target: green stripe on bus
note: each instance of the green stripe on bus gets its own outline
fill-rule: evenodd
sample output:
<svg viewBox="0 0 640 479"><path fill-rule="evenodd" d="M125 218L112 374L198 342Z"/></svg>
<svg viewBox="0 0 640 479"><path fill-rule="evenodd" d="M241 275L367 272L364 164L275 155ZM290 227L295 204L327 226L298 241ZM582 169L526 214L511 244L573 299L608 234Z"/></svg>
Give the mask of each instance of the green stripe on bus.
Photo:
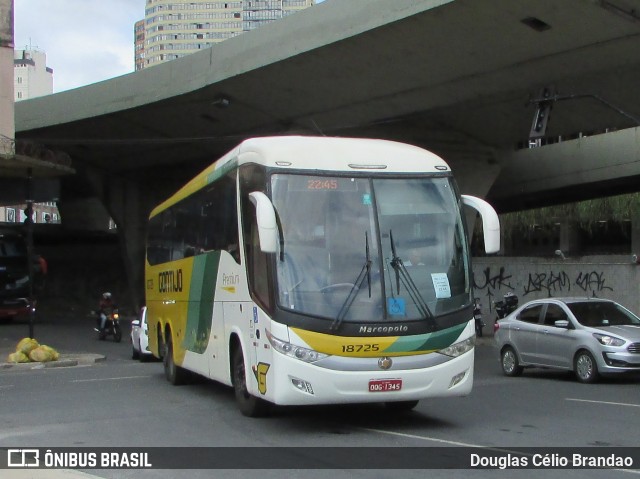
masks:
<svg viewBox="0 0 640 479"><path fill-rule="evenodd" d="M220 257L220 252L217 251L197 256L194 259L188 305L186 330L184 340L184 348L197 353L204 353L208 343L211 330L214 296Z"/></svg>
<svg viewBox="0 0 640 479"><path fill-rule="evenodd" d="M389 352L432 351L440 350L449 346L458 338L467 325L466 323L432 333L416 336L399 337L385 352Z"/></svg>
<svg viewBox="0 0 640 479"><path fill-rule="evenodd" d="M233 158L224 164L216 168L212 171L207 174L206 179L206 184L209 184L226 175L230 171L237 168L238 164L237 158Z"/></svg>

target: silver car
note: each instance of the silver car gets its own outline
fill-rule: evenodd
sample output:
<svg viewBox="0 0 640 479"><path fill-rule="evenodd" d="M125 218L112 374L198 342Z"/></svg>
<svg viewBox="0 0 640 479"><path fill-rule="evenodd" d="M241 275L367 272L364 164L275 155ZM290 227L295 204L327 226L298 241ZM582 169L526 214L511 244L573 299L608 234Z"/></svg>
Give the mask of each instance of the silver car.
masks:
<svg viewBox="0 0 640 479"><path fill-rule="evenodd" d="M503 372L508 376L519 376L525 367L548 367L573 371L580 382L589 383L597 381L600 375L618 373L635 372L640 373L640 318L616 302L597 298L550 298L526 303L496 323L495 337L499 350Z"/></svg>

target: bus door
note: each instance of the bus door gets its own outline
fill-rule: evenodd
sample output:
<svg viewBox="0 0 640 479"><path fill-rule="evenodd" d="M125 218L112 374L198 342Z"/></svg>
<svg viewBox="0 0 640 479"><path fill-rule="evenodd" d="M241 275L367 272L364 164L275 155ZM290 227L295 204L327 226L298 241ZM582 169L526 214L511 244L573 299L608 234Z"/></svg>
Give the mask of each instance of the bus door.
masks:
<svg viewBox="0 0 640 479"><path fill-rule="evenodd" d="M247 384L250 390L255 392L254 386L257 390L259 396L267 394L267 373L271 364L270 349L267 349L268 341L265 329L266 324L263 317L261 322L258 309L253 302L240 302L242 323L249 326L249 341L246 345L248 349L247 354L248 369L252 372L247 377Z"/></svg>

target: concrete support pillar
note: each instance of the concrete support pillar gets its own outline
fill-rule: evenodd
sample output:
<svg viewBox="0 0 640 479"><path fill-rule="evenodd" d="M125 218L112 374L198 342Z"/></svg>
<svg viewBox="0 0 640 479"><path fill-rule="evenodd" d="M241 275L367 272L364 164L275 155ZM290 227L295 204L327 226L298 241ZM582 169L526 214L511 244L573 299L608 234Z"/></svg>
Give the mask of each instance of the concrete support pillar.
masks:
<svg viewBox="0 0 640 479"><path fill-rule="evenodd" d="M564 254L572 254L580 250L578 230L577 224L569 219L567 219L561 222L560 228L559 249Z"/></svg>
<svg viewBox="0 0 640 479"><path fill-rule="evenodd" d="M129 180L120 178L116 181L110 181L105 184L105 203L117 227L121 251L123 256L127 277L129 281L131 301L137 312L144 303L144 270L146 235L146 227L151 206L147 205L141 193L141 185Z"/></svg>
<svg viewBox="0 0 640 479"><path fill-rule="evenodd" d="M111 218L116 224L120 252L124 269L123 273L128 283L129 301L136 311L142 306L144 299L144 266L147 217L156 198L146 197L142 183L122 175L116 176L107 172L84 166L78 173L83 178L82 182L94 196L80 200L67 201L63 198L60 202L63 227L72 229L74 224L85 230L107 230Z"/></svg>
<svg viewBox="0 0 640 479"><path fill-rule="evenodd" d="M108 231L109 228L110 216L102 202L98 197L83 198L63 199L57 204L65 229L72 230L95 231Z"/></svg>
<svg viewBox="0 0 640 479"><path fill-rule="evenodd" d="M15 153L13 141L15 137L14 102L14 73L13 60L14 42L13 11L13 0L0 0L0 155L11 157Z"/></svg>

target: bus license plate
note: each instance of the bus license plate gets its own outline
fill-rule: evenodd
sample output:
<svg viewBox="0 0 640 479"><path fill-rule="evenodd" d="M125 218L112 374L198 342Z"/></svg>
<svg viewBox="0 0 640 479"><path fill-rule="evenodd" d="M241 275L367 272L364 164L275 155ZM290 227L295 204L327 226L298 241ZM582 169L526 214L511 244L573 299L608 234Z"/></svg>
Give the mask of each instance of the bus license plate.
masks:
<svg viewBox="0 0 640 479"><path fill-rule="evenodd" d="M402 379L383 379L379 380L369 380L369 392L382 392L397 391L401 390L402 386Z"/></svg>

